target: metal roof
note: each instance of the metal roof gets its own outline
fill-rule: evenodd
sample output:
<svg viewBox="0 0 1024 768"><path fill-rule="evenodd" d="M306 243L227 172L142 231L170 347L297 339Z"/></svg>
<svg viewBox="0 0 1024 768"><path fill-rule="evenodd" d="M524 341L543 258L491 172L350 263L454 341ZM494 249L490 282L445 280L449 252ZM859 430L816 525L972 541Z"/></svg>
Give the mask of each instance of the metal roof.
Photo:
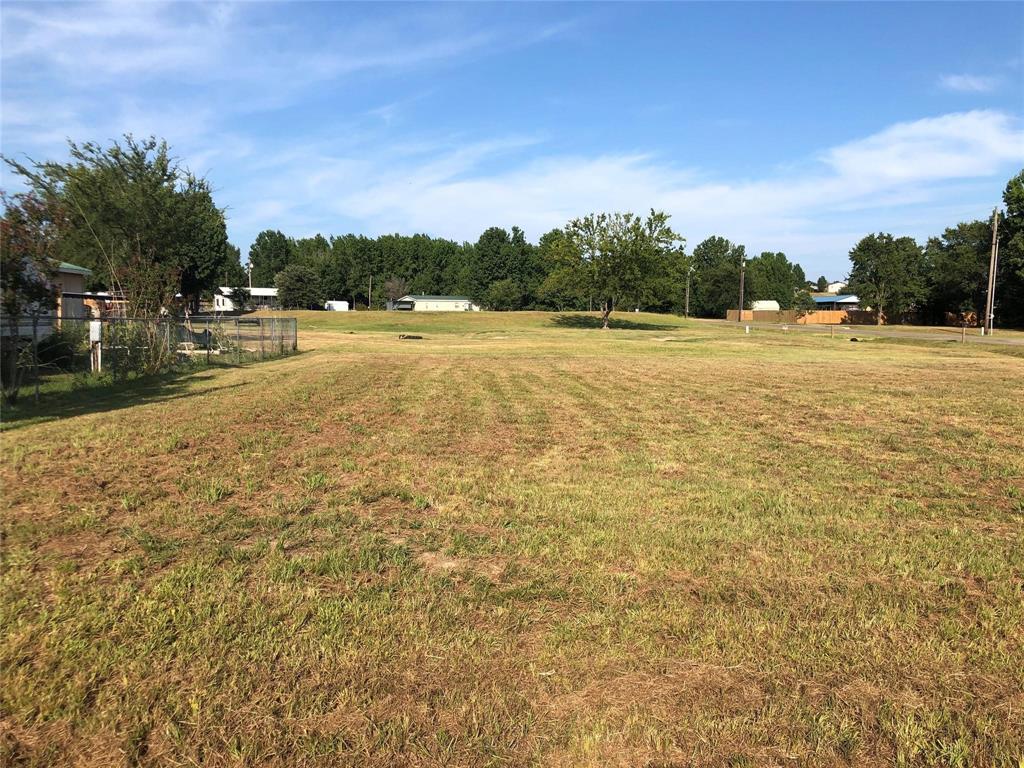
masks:
<svg viewBox="0 0 1024 768"><path fill-rule="evenodd" d="M87 276L92 274L92 270L66 262L60 262L58 266L58 272L78 274Z"/></svg>
<svg viewBox="0 0 1024 768"><path fill-rule="evenodd" d="M859 303L857 295L847 294L841 295L813 296L813 298L816 303L821 304L844 303Z"/></svg>
<svg viewBox="0 0 1024 768"><path fill-rule="evenodd" d="M433 301L470 301L469 297L461 296L426 295L409 294L398 299L398 301L403 301L407 300L420 301L428 300Z"/></svg>

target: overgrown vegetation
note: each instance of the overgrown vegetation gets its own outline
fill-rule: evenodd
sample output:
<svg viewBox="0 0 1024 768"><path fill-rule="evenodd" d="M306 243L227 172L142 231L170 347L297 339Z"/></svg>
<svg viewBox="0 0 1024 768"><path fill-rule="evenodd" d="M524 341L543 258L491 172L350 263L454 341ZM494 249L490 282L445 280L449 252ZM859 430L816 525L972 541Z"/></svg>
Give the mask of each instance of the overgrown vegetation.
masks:
<svg viewBox="0 0 1024 768"><path fill-rule="evenodd" d="M302 334L311 352L248 369L221 369L107 401L115 411L85 411L57 422L19 424L5 434L0 470L4 556L0 610L0 762L13 764L486 765L724 765L1015 766L1024 751L1022 624L1024 620L1024 475L1021 359L980 348L918 341L851 343L809 334L755 333L661 315L623 314L601 333L599 315L307 313ZM396 338L405 329L425 337L413 345Z"/></svg>

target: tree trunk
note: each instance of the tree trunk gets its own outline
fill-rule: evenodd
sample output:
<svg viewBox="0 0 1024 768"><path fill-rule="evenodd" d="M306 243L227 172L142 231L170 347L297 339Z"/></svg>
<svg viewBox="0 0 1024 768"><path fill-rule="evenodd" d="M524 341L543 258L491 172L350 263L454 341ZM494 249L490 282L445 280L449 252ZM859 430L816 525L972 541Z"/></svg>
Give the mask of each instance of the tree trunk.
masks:
<svg viewBox="0 0 1024 768"><path fill-rule="evenodd" d="M876 324L880 327L883 323L883 308L880 303L876 315Z"/></svg>
<svg viewBox="0 0 1024 768"><path fill-rule="evenodd" d="M607 300L602 303L602 330L609 330L609 318L612 310L612 306L610 301Z"/></svg>

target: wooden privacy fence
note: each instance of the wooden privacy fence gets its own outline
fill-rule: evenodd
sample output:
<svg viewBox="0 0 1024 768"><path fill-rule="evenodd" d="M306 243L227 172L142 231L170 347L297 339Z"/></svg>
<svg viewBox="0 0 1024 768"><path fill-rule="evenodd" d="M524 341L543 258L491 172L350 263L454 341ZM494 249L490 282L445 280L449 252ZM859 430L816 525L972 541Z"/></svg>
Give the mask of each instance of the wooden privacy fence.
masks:
<svg viewBox="0 0 1024 768"><path fill-rule="evenodd" d="M751 322L789 324L854 324L858 325L877 324L876 316L874 312L863 310L828 310L812 311L799 318L796 310L743 310L741 318L738 310L730 309L727 313L727 320L735 322Z"/></svg>

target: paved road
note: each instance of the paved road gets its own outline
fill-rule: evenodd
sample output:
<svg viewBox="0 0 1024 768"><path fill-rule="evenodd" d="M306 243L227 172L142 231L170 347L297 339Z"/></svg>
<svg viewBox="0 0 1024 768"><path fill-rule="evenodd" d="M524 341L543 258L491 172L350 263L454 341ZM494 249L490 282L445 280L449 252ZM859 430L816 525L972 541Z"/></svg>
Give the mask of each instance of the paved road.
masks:
<svg viewBox="0 0 1024 768"><path fill-rule="evenodd" d="M938 342L947 341L959 342L961 338L961 328L933 328L926 330L894 326L836 325L817 325L761 323L748 322L743 324L755 329L780 331L785 328L790 332L808 332L827 335L832 327L836 338L867 337L897 338ZM1024 346L1024 336L1018 332L1009 332L1009 335L1001 335L998 328L993 336L981 336L978 328L969 328L964 338L965 342L971 344L986 344L1016 346ZM737 327L739 323L722 320L713 322Z"/></svg>

